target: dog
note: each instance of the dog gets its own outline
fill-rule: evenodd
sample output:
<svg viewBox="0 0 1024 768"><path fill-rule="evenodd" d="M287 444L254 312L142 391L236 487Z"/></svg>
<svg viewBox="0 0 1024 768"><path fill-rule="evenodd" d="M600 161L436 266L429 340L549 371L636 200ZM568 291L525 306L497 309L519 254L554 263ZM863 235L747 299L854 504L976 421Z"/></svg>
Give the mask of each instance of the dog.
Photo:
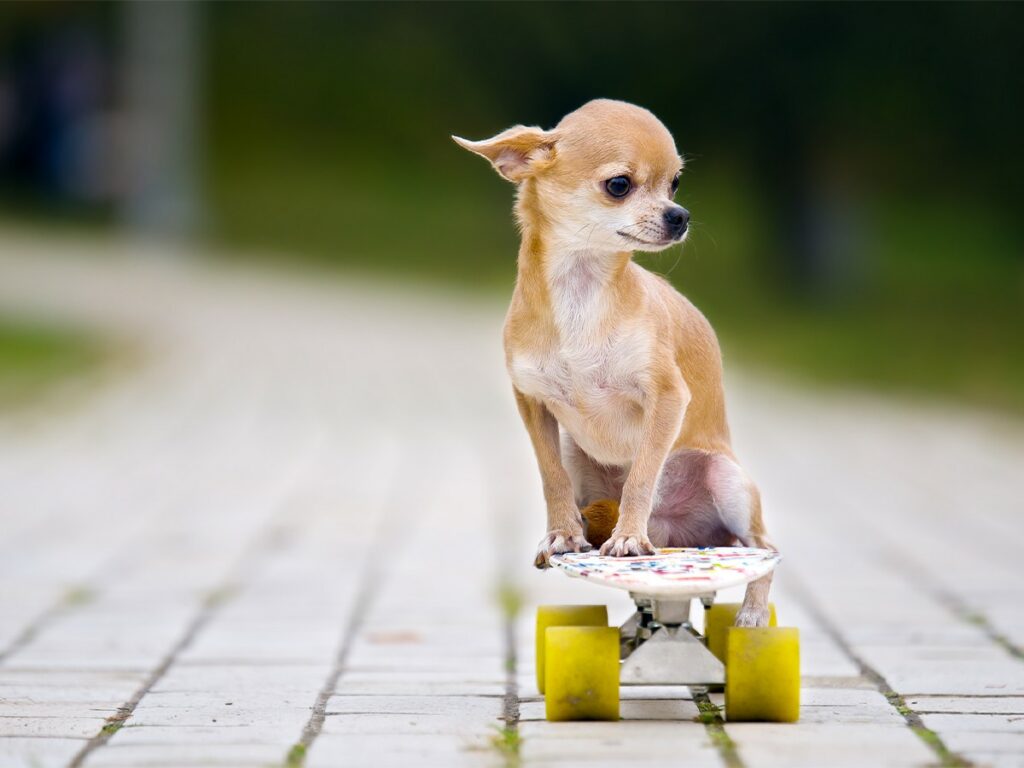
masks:
<svg viewBox="0 0 1024 768"><path fill-rule="evenodd" d="M633 262L633 251L657 252L686 240L690 213L674 201L684 163L668 130L649 110L624 102L599 98L569 113L551 130L517 125L481 142L451 137L462 147L487 159L502 177L517 185L515 212L521 231L517 280L503 331L506 364L519 410L537 458L547 509L547 532L536 551L535 566L547 568L551 555L600 547L600 554L620 557L653 554L656 547L751 546L774 549L763 524L759 491L733 455L726 416L720 349L714 331L702 313L666 281ZM749 584L735 623L739 626L767 626L771 574Z"/></svg>

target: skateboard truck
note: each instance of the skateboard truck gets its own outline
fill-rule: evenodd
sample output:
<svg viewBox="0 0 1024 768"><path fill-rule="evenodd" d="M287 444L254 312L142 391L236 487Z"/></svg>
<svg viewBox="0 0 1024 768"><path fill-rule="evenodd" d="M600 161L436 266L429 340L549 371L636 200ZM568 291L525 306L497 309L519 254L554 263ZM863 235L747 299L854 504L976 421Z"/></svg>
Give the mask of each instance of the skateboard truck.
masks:
<svg viewBox="0 0 1024 768"><path fill-rule="evenodd" d="M620 629L621 651L620 685L677 685L700 686L722 685L725 681L725 666L708 649L690 622L691 598L675 599L653 598L631 593L638 610ZM707 605L711 598L701 597L702 603Z"/></svg>

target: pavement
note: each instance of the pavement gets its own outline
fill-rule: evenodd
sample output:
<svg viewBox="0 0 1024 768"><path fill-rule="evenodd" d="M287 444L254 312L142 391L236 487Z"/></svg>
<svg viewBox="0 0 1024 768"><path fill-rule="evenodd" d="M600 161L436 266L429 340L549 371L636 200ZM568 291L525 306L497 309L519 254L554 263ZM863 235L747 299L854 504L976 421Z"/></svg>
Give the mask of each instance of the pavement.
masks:
<svg viewBox="0 0 1024 768"><path fill-rule="evenodd" d="M784 556L772 591L781 624L800 627L803 713L797 724L730 723L714 713L702 719L687 688L625 689L620 723L546 723L534 681L532 614L539 603L608 603L613 621L630 613L627 596L530 567L545 522L539 480L501 363L501 304L383 283L203 265L169 249L144 244L50 241L12 234L0 246L0 311L59 319L116 339L127 362L30 410L0 419L0 766L154 767L159 766L691 766L1024 766L1024 511L1018 490L1024 467L1024 427L1001 417L851 393L822 394L765 381L726 363L730 414L738 455L763 490L767 523Z"/></svg>

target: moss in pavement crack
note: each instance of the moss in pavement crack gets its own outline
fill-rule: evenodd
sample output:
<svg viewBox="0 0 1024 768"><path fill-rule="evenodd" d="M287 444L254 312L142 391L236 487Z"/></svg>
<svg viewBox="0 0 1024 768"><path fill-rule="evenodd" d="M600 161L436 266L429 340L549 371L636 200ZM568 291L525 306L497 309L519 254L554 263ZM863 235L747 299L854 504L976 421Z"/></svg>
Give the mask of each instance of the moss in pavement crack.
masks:
<svg viewBox="0 0 1024 768"><path fill-rule="evenodd" d="M706 693L694 695L694 700L699 710L697 721L704 724L709 738L721 757L727 768L743 768L743 764L740 758L734 742L724 728L724 722L719 707L710 700Z"/></svg>
<svg viewBox="0 0 1024 768"><path fill-rule="evenodd" d="M301 743L296 743L290 750L287 756L285 764L288 768L300 768L304 765L307 749L305 745Z"/></svg>
<svg viewBox="0 0 1024 768"><path fill-rule="evenodd" d="M501 727L496 727L496 731L491 741L492 745L504 759L505 768L517 768L520 764L520 757L521 737L517 727L510 725L506 725Z"/></svg>

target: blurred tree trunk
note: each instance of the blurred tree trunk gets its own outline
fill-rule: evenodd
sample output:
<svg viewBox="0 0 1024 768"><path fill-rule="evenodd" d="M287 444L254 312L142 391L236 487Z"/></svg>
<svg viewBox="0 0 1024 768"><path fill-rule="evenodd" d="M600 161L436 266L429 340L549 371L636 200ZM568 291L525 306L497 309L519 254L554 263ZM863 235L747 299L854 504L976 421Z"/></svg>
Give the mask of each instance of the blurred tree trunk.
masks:
<svg viewBox="0 0 1024 768"><path fill-rule="evenodd" d="M865 231L867 225L855 178L855 169L850 168L840 149L801 133L799 120L778 116L759 155L771 159L761 163L763 188L772 191L765 195L771 206L779 251L775 262L780 268L777 275L783 290L795 298L813 303L840 302L851 297L863 287L868 255L862 252L867 245Z"/></svg>
<svg viewBox="0 0 1024 768"><path fill-rule="evenodd" d="M198 173L198 150L199 98L198 87L200 47L198 37L201 5L189 2L139 2L124 4L124 101L126 110L125 145L126 182L119 207L122 220L131 229L160 236L185 237L194 234L199 224Z"/></svg>

